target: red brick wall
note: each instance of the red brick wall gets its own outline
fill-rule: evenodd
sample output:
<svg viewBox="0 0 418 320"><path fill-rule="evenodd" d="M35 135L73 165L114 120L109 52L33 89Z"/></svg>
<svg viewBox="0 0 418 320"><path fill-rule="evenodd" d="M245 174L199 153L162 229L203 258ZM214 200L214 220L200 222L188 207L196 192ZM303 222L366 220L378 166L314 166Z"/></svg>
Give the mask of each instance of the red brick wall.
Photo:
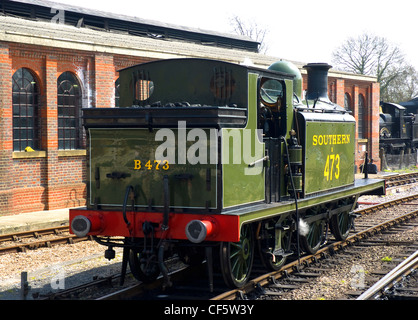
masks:
<svg viewBox="0 0 418 320"><path fill-rule="evenodd" d="M369 147L370 153L374 161L380 169L379 145L379 129L380 107L380 87L379 83L372 83L370 87L370 104L372 107L368 109L371 111L368 122L370 123L369 142Z"/></svg>
<svg viewBox="0 0 418 320"><path fill-rule="evenodd" d="M63 50L51 50L44 48L19 44L2 44L9 49L3 51L10 64L10 71L6 77L1 77L2 81L7 81L6 85L1 85L0 99L4 100L10 95L6 104L2 109L2 124L8 123L8 129L1 129L2 139L2 150L9 149L8 155L2 155L0 162L8 164L7 173L0 173L6 194L9 195L8 204L0 200L0 215L62 208L74 206L81 206L85 204L85 177L83 173L85 166L85 156L59 156L58 150L57 117L57 78L63 71L72 71L78 76L86 74L85 67L92 59L91 55L74 52L68 53ZM11 105L11 77L15 71L23 67L28 68L36 78L40 89L40 104L39 115L41 119L40 150L45 152L33 158L33 153L12 153L12 143L13 139L11 126L12 122ZM19 158L13 158L13 154L18 154ZM7 180L7 176L12 177Z"/></svg>
<svg viewBox="0 0 418 320"><path fill-rule="evenodd" d="M13 198L11 188L13 182L10 168L13 166L12 155L12 150L13 146L12 141L12 83L11 62L8 44L0 43L0 208L0 212L10 212L13 207Z"/></svg>
<svg viewBox="0 0 418 320"><path fill-rule="evenodd" d="M31 211L39 211L44 210L47 197L45 185L46 162L46 158L29 158L25 159L14 159L12 171L13 173L13 207L11 213L15 213Z"/></svg>
<svg viewBox="0 0 418 320"><path fill-rule="evenodd" d="M115 107L115 86L114 82L115 68L113 60L113 56L96 54L95 59L94 89L96 93L96 107L100 108L107 107Z"/></svg>
<svg viewBox="0 0 418 320"><path fill-rule="evenodd" d="M115 81L118 77L117 70L151 60L138 57L120 56L90 52L80 52L71 50L42 47L13 43L0 43L0 187L0 215L15 214L26 212L81 206L85 205L86 191L86 156L71 152L58 150L57 91L57 79L64 71L70 71L76 75L82 87L82 107L114 107L115 89ZM12 76L18 69L23 67L29 69L35 77L40 91L40 106L39 115L41 119L40 142L40 149L35 158L33 153L13 152L12 116Z"/></svg>
<svg viewBox="0 0 418 320"><path fill-rule="evenodd" d="M44 84L45 90L42 95L46 103L42 105L43 114L42 119L44 134L42 144L46 153L46 159L45 171L39 173L44 176L45 182L44 186L45 188L45 209L52 209L59 208L56 204L56 194L61 192L58 185L59 180L58 177L60 172L57 166L58 158L58 146L57 119L58 115L57 108L57 79L59 75L57 71L58 62L55 56L51 55L46 55L44 59L44 65L45 71ZM71 175L71 170L67 172Z"/></svg>

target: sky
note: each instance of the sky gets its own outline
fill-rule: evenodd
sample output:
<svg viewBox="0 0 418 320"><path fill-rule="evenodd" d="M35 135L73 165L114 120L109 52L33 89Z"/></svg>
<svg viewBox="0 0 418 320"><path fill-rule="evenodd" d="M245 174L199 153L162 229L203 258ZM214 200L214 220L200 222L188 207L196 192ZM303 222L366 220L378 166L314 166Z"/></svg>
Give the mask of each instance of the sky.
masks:
<svg viewBox="0 0 418 320"><path fill-rule="evenodd" d="M414 38L418 27L415 23L416 6L412 0L354 0L346 1L324 0L298 0L294 1L270 0L253 1L223 0L196 1L184 0L124 0L110 1L62 0L52 0L52 1L104 11L139 17L178 25L228 33L233 33L230 20L233 16L237 16L244 20L253 21L260 27L268 30L266 41L268 48L267 54L282 59L304 62L326 62L332 65L332 52L342 44L349 37L356 37L365 32L378 36L384 37L391 43L399 47L405 55L407 60L418 70L418 41Z"/></svg>

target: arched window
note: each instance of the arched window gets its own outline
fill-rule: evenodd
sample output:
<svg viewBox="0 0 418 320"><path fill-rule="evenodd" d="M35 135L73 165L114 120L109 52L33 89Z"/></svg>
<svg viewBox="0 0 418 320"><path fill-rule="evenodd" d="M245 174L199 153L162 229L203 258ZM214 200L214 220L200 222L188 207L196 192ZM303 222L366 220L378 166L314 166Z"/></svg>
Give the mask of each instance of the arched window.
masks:
<svg viewBox="0 0 418 320"><path fill-rule="evenodd" d="M347 93L345 93L344 98L344 107L347 111L351 111L352 109L351 102L351 98L349 94Z"/></svg>
<svg viewBox="0 0 418 320"><path fill-rule="evenodd" d="M26 147L30 147L35 150L39 148L39 116L38 112L39 106L39 87L33 74L27 68L19 68L14 74L12 78L13 85L12 86L13 122L13 151L23 151Z"/></svg>
<svg viewBox="0 0 418 320"><path fill-rule="evenodd" d="M81 99L82 97L80 83L74 74L68 71L61 74L57 81L58 113L58 149L65 150L80 148L82 136L81 123Z"/></svg>
<svg viewBox="0 0 418 320"><path fill-rule="evenodd" d="M357 120L358 126L358 138L361 139L365 138L364 134L365 130L365 126L364 119L366 113L365 112L365 100L363 95L359 93L358 98L358 122Z"/></svg>

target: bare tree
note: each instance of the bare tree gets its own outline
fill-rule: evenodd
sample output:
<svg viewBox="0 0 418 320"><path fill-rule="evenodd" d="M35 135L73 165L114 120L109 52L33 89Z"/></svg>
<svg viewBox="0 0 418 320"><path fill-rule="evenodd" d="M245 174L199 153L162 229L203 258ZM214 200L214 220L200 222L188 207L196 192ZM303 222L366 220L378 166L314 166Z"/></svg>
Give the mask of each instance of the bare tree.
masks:
<svg viewBox="0 0 418 320"><path fill-rule="evenodd" d="M260 43L259 52L266 54L265 53L269 50L265 41L266 35L268 34L268 30L259 26L255 21L245 20L245 21L241 18L237 16L230 17L230 24L236 34L250 37L252 39Z"/></svg>
<svg viewBox="0 0 418 320"><path fill-rule="evenodd" d="M338 48L333 53L333 62L336 68L342 70L360 74L375 76L380 84L381 97L387 99L392 99L389 93L393 91L391 87L395 85L400 86L399 82L401 78L407 79L407 74L412 72L411 76L415 74L412 78L416 78L416 69L406 63L404 55L398 47L388 42L385 38L364 33L356 38L350 37ZM386 100L394 102L393 100Z"/></svg>
<svg viewBox="0 0 418 320"><path fill-rule="evenodd" d="M418 74L415 68L411 65L407 65L403 72L401 72L381 94L380 98L384 101L388 101L397 103L402 102L408 101L412 99L418 95Z"/></svg>

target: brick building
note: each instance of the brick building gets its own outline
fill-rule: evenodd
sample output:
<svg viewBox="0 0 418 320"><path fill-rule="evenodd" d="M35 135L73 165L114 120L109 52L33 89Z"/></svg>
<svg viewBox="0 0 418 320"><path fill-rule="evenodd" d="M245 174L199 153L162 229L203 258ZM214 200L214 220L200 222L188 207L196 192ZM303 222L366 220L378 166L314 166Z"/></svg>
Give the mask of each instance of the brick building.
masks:
<svg viewBox="0 0 418 320"><path fill-rule="evenodd" d="M157 59L192 57L217 59L238 63L248 59L258 66L266 68L278 58L257 54L258 43L247 38L141 20L75 7L59 5L48 1L19 1L0 1L0 215L81 206L85 205L86 185L85 165L86 159L85 138L81 124L81 108L108 107L118 106L118 70L133 65ZM376 161L378 157L379 86L375 78L349 74L331 70L329 74L329 96L331 100L350 109L358 121L356 160L358 166L366 149ZM28 147L35 151L28 152Z"/></svg>
<svg viewBox="0 0 418 320"><path fill-rule="evenodd" d="M368 151L369 159L373 159L374 163L380 168L379 147L379 122L380 86L375 77L356 75L340 72L330 72L330 76L328 82L329 87L328 92L330 100L351 111L355 118L357 123L356 130L356 164L358 169L363 162L364 151Z"/></svg>

